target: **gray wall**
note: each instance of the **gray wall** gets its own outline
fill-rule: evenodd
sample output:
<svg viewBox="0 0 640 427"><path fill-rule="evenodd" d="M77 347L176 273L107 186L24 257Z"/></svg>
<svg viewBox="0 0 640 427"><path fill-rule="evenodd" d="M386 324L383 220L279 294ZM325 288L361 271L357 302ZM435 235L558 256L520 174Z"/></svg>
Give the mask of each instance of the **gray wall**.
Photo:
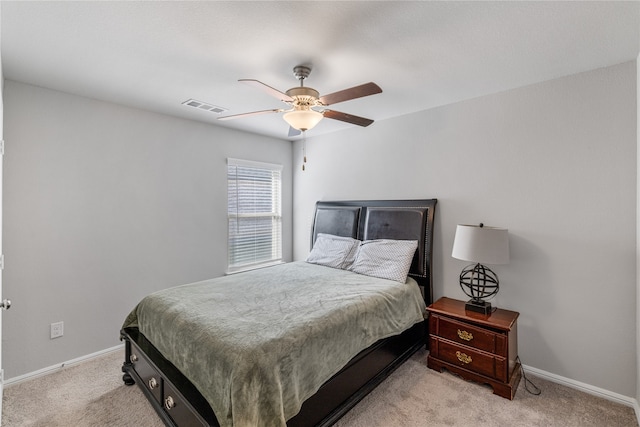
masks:
<svg viewBox="0 0 640 427"><path fill-rule="evenodd" d="M283 164L284 259L291 260L292 150L289 142L119 106L14 82L7 80L4 92L6 149L4 179L4 244L6 263L4 274L4 295L14 302L12 309L4 315L3 342L5 377L10 378L118 345L120 328L125 317L143 295L166 287L223 275L226 267L226 158L231 157ZM49 324L64 320L64 337L53 340L49 339Z"/></svg>
<svg viewBox="0 0 640 427"><path fill-rule="evenodd" d="M450 257L456 223L483 223L510 229L511 264L495 266L502 287L493 304L519 312L519 350L523 363L545 371L631 397L636 397L636 115L636 65L634 61L383 121L365 129L355 128L336 134L308 139L306 172L300 171L301 143L294 146L294 259L303 259L308 252L314 201L321 199L438 198L434 261L434 295L464 299L457 277L466 263Z"/></svg>

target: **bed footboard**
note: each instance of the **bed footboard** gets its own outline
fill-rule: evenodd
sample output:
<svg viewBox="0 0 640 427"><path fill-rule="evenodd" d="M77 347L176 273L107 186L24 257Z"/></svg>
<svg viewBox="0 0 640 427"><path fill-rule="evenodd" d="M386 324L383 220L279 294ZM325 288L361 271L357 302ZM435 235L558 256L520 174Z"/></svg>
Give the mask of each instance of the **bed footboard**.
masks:
<svg viewBox="0 0 640 427"><path fill-rule="evenodd" d="M330 426L354 406L416 351L425 345L425 327L423 321L399 335L382 340L360 353L345 366L342 370L323 385L317 393L304 402L300 412L286 423L291 427ZM220 426L213 411L205 399L184 375L161 355L155 347L135 328L127 328L120 333L125 343L125 361L122 368L124 373L123 380L128 386L137 383L160 417L167 426Z"/></svg>
<svg viewBox="0 0 640 427"><path fill-rule="evenodd" d="M287 427L331 426L352 408L420 348L425 346L425 323L421 322L399 335L382 340L360 353L353 359L337 374L328 381L312 396L304 402L299 413L287 422Z"/></svg>
<svg viewBox="0 0 640 427"><path fill-rule="evenodd" d="M125 359L122 369L124 373L123 380L127 386L137 383L162 420L168 426L219 426L212 409L206 400L192 384L174 365L167 361L149 341L135 328L129 328L122 331L121 335L125 342Z"/></svg>

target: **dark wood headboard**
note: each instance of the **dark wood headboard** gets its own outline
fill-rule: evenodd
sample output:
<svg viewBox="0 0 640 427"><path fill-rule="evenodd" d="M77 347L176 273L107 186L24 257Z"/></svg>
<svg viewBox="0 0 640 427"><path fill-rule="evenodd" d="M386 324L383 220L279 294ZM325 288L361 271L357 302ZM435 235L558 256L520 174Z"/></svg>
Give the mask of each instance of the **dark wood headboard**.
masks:
<svg viewBox="0 0 640 427"><path fill-rule="evenodd" d="M418 247L409 274L424 290L424 296L427 306L433 302L432 267L432 257L434 222L436 199L423 199L419 200L317 201L312 231L311 247L319 233L324 233L355 238L361 240L385 239L406 240L418 240Z"/></svg>

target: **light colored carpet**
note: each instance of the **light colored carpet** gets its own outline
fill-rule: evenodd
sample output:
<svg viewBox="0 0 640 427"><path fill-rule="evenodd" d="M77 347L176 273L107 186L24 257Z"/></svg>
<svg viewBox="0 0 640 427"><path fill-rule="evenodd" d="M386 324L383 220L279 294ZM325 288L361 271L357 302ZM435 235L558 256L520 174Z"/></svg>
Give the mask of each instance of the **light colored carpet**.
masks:
<svg viewBox="0 0 640 427"><path fill-rule="evenodd" d="M5 387L3 399L2 427L30 426L39 427L96 427L100 426L121 427L129 426L144 427L163 427L164 425L137 386L129 387L123 384L121 368L124 358L124 351L114 352L73 366L67 367L48 375Z"/></svg>
<svg viewBox="0 0 640 427"><path fill-rule="evenodd" d="M522 382L514 400L510 401L494 395L489 387L465 381L447 372L438 373L426 367L426 351L419 351L337 423L335 427L450 426L565 426L586 427L619 426L638 426L633 409L528 375L543 391L539 397L527 393ZM137 386L129 387L122 385L120 369L124 356L118 351L62 370L49 375L5 387L2 425L6 427L27 426L67 427L72 426L163 427L162 423Z"/></svg>

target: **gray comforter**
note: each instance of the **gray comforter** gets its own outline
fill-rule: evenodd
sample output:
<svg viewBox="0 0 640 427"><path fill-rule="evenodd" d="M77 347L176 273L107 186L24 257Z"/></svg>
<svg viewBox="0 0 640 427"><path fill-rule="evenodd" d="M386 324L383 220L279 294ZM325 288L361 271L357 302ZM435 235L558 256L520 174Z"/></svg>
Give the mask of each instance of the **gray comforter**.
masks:
<svg viewBox="0 0 640 427"><path fill-rule="evenodd" d="M359 352L380 339L397 334L423 319L425 306L418 286L411 278L404 284L303 262L295 262L163 290L145 297L125 320L124 327L137 327L156 347L160 352L189 378L211 405L222 427L284 426L286 421L298 412L303 402Z"/></svg>

